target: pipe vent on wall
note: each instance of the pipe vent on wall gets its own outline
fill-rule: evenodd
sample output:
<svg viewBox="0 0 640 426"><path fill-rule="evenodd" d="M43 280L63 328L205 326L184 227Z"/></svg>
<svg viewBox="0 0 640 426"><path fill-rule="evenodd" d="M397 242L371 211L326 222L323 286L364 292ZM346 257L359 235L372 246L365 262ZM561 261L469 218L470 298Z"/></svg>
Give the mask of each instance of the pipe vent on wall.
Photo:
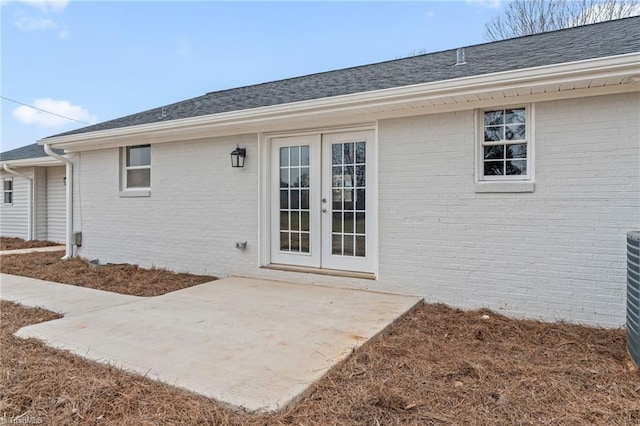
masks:
<svg viewBox="0 0 640 426"><path fill-rule="evenodd" d="M456 57L457 61L455 65L457 66L466 64L465 51L465 49L463 48L458 48L456 52Z"/></svg>

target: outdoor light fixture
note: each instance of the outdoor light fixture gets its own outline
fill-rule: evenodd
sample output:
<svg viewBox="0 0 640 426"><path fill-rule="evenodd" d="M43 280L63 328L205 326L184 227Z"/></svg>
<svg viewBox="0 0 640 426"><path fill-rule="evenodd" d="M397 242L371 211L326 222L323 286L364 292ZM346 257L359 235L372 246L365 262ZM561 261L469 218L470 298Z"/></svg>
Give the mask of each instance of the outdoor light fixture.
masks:
<svg viewBox="0 0 640 426"><path fill-rule="evenodd" d="M246 156L246 148L241 148L238 146L230 153L231 157L231 161L232 167L236 168L240 167L244 167L245 160Z"/></svg>

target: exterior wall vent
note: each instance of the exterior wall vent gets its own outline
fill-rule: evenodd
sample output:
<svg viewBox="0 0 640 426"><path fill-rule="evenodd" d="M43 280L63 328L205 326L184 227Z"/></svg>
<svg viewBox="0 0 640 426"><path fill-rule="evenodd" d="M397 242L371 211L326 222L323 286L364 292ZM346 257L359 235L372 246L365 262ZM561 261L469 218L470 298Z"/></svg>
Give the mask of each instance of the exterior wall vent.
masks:
<svg viewBox="0 0 640 426"><path fill-rule="evenodd" d="M627 348L630 355L636 366L640 367L640 231L631 231L627 233L627 323L626 327L627 339Z"/></svg>

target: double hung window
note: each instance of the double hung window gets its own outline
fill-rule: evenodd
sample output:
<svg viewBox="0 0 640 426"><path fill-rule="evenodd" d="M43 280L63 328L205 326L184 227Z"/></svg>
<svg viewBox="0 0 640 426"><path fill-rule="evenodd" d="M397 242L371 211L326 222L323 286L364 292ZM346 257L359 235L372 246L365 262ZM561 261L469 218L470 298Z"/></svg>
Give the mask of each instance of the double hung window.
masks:
<svg viewBox="0 0 640 426"><path fill-rule="evenodd" d="M3 180L3 204L12 204L13 202L13 179L9 178Z"/></svg>
<svg viewBox="0 0 640 426"><path fill-rule="evenodd" d="M151 164L150 145L139 145L124 148L123 181L123 190L129 190L150 189L151 179Z"/></svg>
<svg viewBox="0 0 640 426"><path fill-rule="evenodd" d="M525 180L530 178L531 162L531 147L528 111L526 107L517 107L513 108L504 108L485 110L481 112L482 127L480 135L480 150L479 179L484 181L499 180Z"/></svg>

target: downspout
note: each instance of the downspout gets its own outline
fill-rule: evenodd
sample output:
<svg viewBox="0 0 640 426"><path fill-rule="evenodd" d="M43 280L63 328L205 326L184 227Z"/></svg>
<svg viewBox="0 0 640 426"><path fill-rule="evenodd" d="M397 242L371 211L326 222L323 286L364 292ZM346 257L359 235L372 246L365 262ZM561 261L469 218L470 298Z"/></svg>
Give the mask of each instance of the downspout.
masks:
<svg viewBox="0 0 640 426"><path fill-rule="evenodd" d="M50 145L45 143L44 146L44 150L47 155L65 163L66 167L66 251L65 256L61 259L65 260L70 259L73 255L73 245L72 241L73 223L73 165L72 161L67 158L52 151Z"/></svg>
<svg viewBox="0 0 640 426"><path fill-rule="evenodd" d="M28 189L28 215L27 240L31 240L34 239L33 224L33 177L24 174L16 171L10 168L8 164L4 163L3 167L5 171L11 174L25 179L29 182Z"/></svg>

